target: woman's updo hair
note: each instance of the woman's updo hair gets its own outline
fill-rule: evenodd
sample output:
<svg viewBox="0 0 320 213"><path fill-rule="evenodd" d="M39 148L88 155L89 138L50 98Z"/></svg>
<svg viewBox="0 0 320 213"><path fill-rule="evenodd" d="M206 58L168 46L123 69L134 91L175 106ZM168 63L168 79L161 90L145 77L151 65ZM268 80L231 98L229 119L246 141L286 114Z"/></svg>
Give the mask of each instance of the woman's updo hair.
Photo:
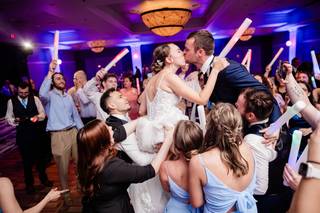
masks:
<svg viewBox="0 0 320 213"><path fill-rule="evenodd" d="M164 67L165 65L165 58L169 56L170 50L169 44L165 44L158 46L153 52L153 63L152 61L151 68L152 72L157 73L161 71Z"/></svg>
<svg viewBox="0 0 320 213"><path fill-rule="evenodd" d="M202 146L203 142L203 133L200 127L195 123L191 121L187 120L181 120L183 121L179 121L175 128L173 135L173 140L174 140L172 152L170 158L170 160L175 160L179 159L179 154L182 153L186 160L189 161L192 157L193 156L199 153L199 151Z"/></svg>

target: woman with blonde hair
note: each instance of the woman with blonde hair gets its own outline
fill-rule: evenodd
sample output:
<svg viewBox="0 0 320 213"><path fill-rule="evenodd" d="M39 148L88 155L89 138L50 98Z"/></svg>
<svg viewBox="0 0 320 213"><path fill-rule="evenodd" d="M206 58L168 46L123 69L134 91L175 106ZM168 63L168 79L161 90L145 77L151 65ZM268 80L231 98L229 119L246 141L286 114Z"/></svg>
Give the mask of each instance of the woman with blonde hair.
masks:
<svg viewBox="0 0 320 213"><path fill-rule="evenodd" d="M192 158L189 165L189 173L190 171L189 181L191 200L191 204L196 208L204 205L204 213L213 212L217 213L234 212L240 212L253 213L257 212L256 204L253 195L256 179L254 158L252 154L249 146L243 143L242 130L242 119L240 114L233 105L226 103L218 103L207 116L207 124L202 153Z"/></svg>
<svg viewBox="0 0 320 213"><path fill-rule="evenodd" d="M203 133L200 127L195 123L191 121L180 121L177 125L174 131L173 136L173 143L170 150L171 151L171 155L169 159L162 163L159 174L160 178L161 184L164 190L170 193L171 197L166 206L165 212L170 213L184 213L191 212L189 213L199 212L199 210L191 206L189 199L190 199L188 183L188 165L190 160L193 155L197 154L202 145L203 137Z"/></svg>

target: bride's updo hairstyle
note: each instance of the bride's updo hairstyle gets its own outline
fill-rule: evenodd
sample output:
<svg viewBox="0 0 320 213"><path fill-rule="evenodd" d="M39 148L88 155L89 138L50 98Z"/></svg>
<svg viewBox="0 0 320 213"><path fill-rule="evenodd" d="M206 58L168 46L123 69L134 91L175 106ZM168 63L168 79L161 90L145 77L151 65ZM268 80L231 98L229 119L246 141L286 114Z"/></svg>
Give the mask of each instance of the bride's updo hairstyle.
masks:
<svg viewBox="0 0 320 213"><path fill-rule="evenodd" d="M163 69L165 65L165 61L166 57L168 57L170 53L170 49L169 44L163 44L159 46L153 51L153 61L151 65L151 69L155 74L159 72Z"/></svg>
<svg viewBox="0 0 320 213"><path fill-rule="evenodd" d="M181 120L183 121L179 121L175 128L173 135L173 139L174 141L172 145L171 152L170 160L178 160L179 158L179 154L182 153L186 160L189 161L192 157L193 156L199 153L199 149L202 147L203 141L203 133L200 127L195 123L191 121L187 120Z"/></svg>

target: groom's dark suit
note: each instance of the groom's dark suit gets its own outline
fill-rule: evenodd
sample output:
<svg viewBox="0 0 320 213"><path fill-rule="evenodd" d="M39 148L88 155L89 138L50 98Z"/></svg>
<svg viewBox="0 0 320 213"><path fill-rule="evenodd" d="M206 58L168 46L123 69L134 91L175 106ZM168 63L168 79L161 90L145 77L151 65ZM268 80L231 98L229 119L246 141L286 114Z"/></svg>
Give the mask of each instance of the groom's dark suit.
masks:
<svg viewBox="0 0 320 213"><path fill-rule="evenodd" d="M128 123L128 121L120 119L114 116L110 115L106 120L106 124L111 127L114 133L113 136L115 143L118 143L126 139L127 137L127 135L124 127L122 126L127 123ZM132 161L130 157L123 151L120 151L119 149L117 156L118 157L124 160L129 163L132 163Z"/></svg>
<svg viewBox="0 0 320 213"><path fill-rule="evenodd" d="M215 87L211 96L209 100L215 103L220 102L225 102L235 104L240 93L242 89L249 87L270 92L267 88L255 79L247 70L244 66L232 60L226 60L231 64L218 74L218 75ZM274 122L278 118L281 116L281 112L277 103L274 98L273 111L269 119L270 122Z"/></svg>

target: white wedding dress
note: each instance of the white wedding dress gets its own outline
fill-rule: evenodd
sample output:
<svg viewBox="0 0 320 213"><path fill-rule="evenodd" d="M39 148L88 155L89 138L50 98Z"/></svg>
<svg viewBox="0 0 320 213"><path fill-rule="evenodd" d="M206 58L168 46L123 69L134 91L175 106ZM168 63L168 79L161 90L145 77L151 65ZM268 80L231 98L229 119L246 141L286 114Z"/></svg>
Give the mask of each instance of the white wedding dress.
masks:
<svg viewBox="0 0 320 213"><path fill-rule="evenodd" d="M179 96L161 89L160 87L162 79L160 79L159 86L157 87L157 91L152 101L149 99L147 93L147 116L138 120L136 131L137 145L142 152L154 153L154 145L163 142L164 138L164 126L167 125L175 126L180 120L188 120L188 119L177 106L180 100ZM169 195L163 190L158 176L157 176L141 184L130 184L129 193L132 204L136 213L158 213L163 212L169 197Z"/></svg>

